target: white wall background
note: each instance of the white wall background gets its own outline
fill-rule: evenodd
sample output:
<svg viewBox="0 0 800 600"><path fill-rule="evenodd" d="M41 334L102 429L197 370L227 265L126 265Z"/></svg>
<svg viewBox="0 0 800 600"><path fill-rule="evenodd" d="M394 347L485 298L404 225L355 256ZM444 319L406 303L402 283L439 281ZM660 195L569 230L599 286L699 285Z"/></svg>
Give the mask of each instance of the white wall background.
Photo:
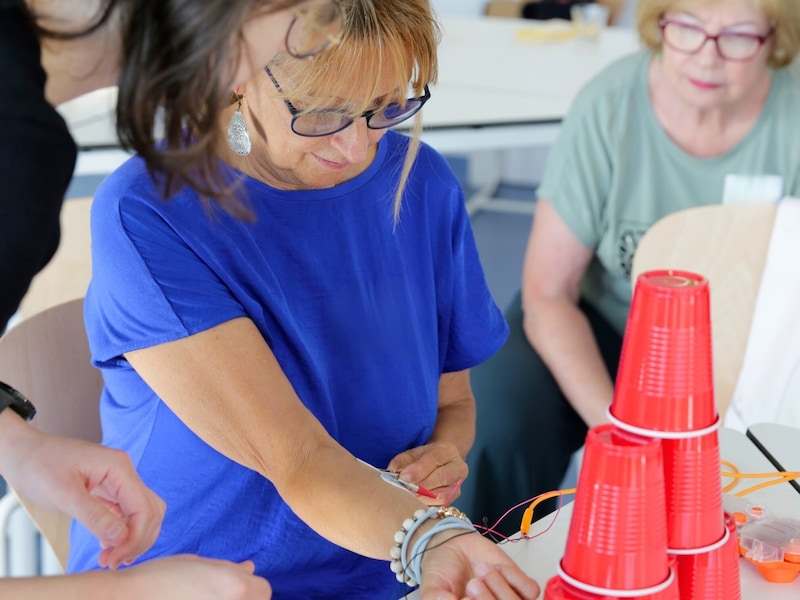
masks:
<svg viewBox="0 0 800 600"><path fill-rule="evenodd" d="M437 14L442 15L473 16L479 15L484 13L487 0L432 0L432 5Z"/></svg>

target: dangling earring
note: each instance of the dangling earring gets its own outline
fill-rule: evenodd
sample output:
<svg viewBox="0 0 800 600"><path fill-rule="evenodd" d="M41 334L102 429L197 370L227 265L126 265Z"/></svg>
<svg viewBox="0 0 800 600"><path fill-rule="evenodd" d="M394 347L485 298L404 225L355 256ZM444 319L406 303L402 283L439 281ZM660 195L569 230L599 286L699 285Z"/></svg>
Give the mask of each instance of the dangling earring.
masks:
<svg viewBox="0 0 800 600"><path fill-rule="evenodd" d="M238 102L238 107L231 117L229 122L227 138L230 149L236 154L240 156L247 156L251 152L252 146L249 130L241 112L242 96L237 94Z"/></svg>

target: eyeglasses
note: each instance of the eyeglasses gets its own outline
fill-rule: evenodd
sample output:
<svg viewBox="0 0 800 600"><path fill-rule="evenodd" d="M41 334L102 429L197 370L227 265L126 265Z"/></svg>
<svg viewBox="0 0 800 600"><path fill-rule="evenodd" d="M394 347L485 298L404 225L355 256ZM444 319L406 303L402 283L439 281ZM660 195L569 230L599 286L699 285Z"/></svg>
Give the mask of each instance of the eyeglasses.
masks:
<svg viewBox="0 0 800 600"><path fill-rule="evenodd" d="M295 58L309 58L328 47L339 42L343 16L338 1L327 0L307 7L294 9L294 16L286 33L285 44L288 53Z"/></svg>
<svg viewBox="0 0 800 600"><path fill-rule="evenodd" d="M767 40L771 37L773 30L764 35L743 32L723 31L716 35L710 35L701 27L677 21L666 19L661 19L659 25L664 43L672 49L685 54L694 54L700 51L709 39L714 41L718 55L723 59L738 62L743 62L753 59Z"/></svg>
<svg viewBox="0 0 800 600"><path fill-rule="evenodd" d="M379 109L366 111L357 117L352 116L346 112L334 109L321 109L304 112L297 109L286 97L282 99L292 116L291 129L295 134L305 137L321 137L335 134L350 126L356 119L365 118L368 128L375 130L385 129L398 124L410 118L420 111L431 96L428 86L424 85L424 96L407 99L403 102L393 102ZM269 68L265 66L265 71L278 91L283 93L282 89Z"/></svg>

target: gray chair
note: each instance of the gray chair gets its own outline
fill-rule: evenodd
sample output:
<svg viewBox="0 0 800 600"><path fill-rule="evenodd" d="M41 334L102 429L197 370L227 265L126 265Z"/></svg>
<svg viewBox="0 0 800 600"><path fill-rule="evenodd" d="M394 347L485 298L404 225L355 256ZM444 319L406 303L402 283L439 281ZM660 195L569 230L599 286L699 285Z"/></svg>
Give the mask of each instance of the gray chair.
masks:
<svg viewBox="0 0 800 600"><path fill-rule="evenodd" d="M51 433L100 443L102 437L99 414L99 400L103 384L101 373L90 364L90 354L82 316L83 298L78 298L46 309L22 321L0 338L0 379L24 393L37 406L37 414L32 423L37 429ZM70 517L61 512L44 509L17 493L19 500L55 553L63 569L69 553L69 539ZM0 539L5 540L5 532L0 530Z"/></svg>

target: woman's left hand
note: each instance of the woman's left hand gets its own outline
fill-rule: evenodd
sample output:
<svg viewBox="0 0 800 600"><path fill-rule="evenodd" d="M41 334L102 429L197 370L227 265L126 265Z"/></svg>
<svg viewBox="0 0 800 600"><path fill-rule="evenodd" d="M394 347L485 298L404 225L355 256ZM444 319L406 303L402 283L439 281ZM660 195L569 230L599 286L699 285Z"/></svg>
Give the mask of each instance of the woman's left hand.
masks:
<svg viewBox="0 0 800 600"><path fill-rule="evenodd" d="M461 484L468 474L468 469L467 465L454 444L447 442L433 442L422 446L414 448L397 455L389 464L387 468L399 472L400 479L419 485L436 494L436 498L430 498L423 496L419 496L420 500L431 506L450 505L460 494Z"/></svg>
<svg viewBox="0 0 800 600"><path fill-rule="evenodd" d="M476 533L445 532L434 537L429 545L422 562L420 593L422 600L459 600L463 599L478 600L532 600L538 597L540 590L539 585L524 573L500 547Z"/></svg>

